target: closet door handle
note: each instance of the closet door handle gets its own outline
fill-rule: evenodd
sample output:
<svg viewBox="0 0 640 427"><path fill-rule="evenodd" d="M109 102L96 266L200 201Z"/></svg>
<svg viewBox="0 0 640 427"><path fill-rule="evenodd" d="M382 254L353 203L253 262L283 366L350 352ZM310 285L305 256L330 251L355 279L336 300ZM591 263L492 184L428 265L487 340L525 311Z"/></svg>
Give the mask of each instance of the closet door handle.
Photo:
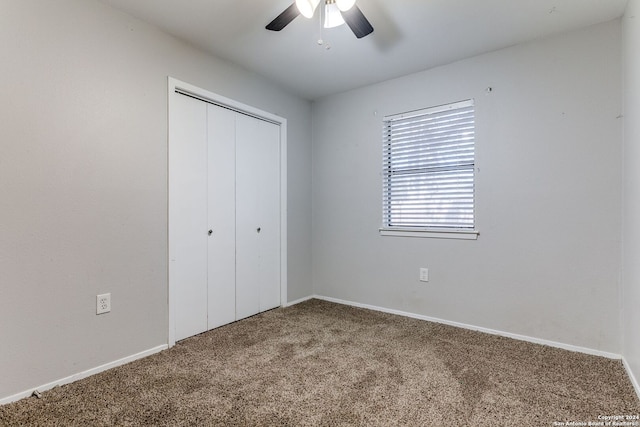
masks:
<svg viewBox="0 0 640 427"><path fill-rule="evenodd" d="M211 229L209 230L208 231L208 235L211 236L213 232Z"/></svg>
<svg viewBox="0 0 640 427"><path fill-rule="evenodd" d="M256 229L257 233L260 233L261 231L261 227L259 227Z"/></svg>

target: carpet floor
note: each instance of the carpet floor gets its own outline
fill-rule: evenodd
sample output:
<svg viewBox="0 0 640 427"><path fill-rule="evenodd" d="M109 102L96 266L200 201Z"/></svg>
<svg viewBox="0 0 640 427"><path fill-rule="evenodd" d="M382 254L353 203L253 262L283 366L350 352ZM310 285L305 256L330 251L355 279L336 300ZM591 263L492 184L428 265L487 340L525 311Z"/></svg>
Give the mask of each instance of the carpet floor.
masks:
<svg viewBox="0 0 640 427"><path fill-rule="evenodd" d="M182 341L169 350L43 393L40 398L31 397L0 407L0 425L15 426L140 426L520 426L586 425L614 420L602 417L619 416L636 417L640 412L640 404L621 362L423 321L316 300L312 300L287 308L276 309Z"/></svg>

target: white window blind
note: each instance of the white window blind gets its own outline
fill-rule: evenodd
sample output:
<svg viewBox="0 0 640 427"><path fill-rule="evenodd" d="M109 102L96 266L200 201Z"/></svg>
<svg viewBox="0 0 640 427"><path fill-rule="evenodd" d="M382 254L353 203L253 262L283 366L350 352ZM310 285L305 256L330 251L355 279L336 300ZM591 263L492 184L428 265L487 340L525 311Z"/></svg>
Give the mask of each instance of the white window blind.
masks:
<svg viewBox="0 0 640 427"><path fill-rule="evenodd" d="M383 229L474 230L475 115L473 99L441 106L385 117L383 123Z"/></svg>

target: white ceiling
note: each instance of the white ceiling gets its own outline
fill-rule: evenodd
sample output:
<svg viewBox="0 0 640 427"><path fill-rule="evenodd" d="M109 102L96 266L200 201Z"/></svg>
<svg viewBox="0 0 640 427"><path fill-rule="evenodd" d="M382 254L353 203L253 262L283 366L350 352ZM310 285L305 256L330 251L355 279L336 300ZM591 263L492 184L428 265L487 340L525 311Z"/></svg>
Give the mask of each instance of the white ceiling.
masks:
<svg viewBox="0 0 640 427"><path fill-rule="evenodd" d="M316 43L321 34L317 10L314 20L300 16L280 32L267 31L264 26L292 4L294 0L101 0L104 2L152 24L217 56L265 76L305 98L312 99L404 75L545 36L611 20L622 16L628 0L358 0L357 4L374 27L374 33L358 41L346 25L323 31L322 39L332 47L328 50Z"/></svg>

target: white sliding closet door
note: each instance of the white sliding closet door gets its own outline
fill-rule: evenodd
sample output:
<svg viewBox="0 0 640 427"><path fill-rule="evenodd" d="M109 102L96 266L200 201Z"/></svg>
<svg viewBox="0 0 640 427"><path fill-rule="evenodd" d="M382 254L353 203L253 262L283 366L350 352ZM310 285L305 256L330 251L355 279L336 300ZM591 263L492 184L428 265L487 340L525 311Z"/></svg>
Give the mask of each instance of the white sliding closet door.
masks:
<svg viewBox="0 0 640 427"><path fill-rule="evenodd" d="M177 341L281 305L281 181L280 125L173 91L170 95L169 144L169 254L170 326Z"/></svg>
<svg viewBox="0 0 640 427"><path fill-rule="evenodd" d="M236 174L235 155L236 112L214 105L207 104L208 149L208 221L210 233L208 240L208 330L235 321L235 312L235 239L235 178Z"/></svg>
<svg viewBox="0 0 640 427"><path fill-rule="evenodd" d="M280 135L280 127L272 123L239 114L236 119L236 303L236 318L240 319L279 306L280 286L280 153L279 147Z"/></svg>
<svg viewBox="0 0 640 427"><path fill-rule="evenodd" d="M176 291L174 295L175 333L176 341L197 334L207 330L207 231L206 227L207 221L207 104L185 96L175 94L173 114L169 138L169 224L169 280L175 287Z"/></svg>
<svg viewBox="0 0 640 427"><path fill-rule="evenodd" d="M258 265L261 277L259 290L260 296L260 312L272 309L280 306L281 260L281 240L280 203L281 199L280 188L280 126L272 123L261 121L263 139L256 150L262 160L260 182L258 186L261 221L264 225L259 235L259 245L260 249Z"/></svg>

